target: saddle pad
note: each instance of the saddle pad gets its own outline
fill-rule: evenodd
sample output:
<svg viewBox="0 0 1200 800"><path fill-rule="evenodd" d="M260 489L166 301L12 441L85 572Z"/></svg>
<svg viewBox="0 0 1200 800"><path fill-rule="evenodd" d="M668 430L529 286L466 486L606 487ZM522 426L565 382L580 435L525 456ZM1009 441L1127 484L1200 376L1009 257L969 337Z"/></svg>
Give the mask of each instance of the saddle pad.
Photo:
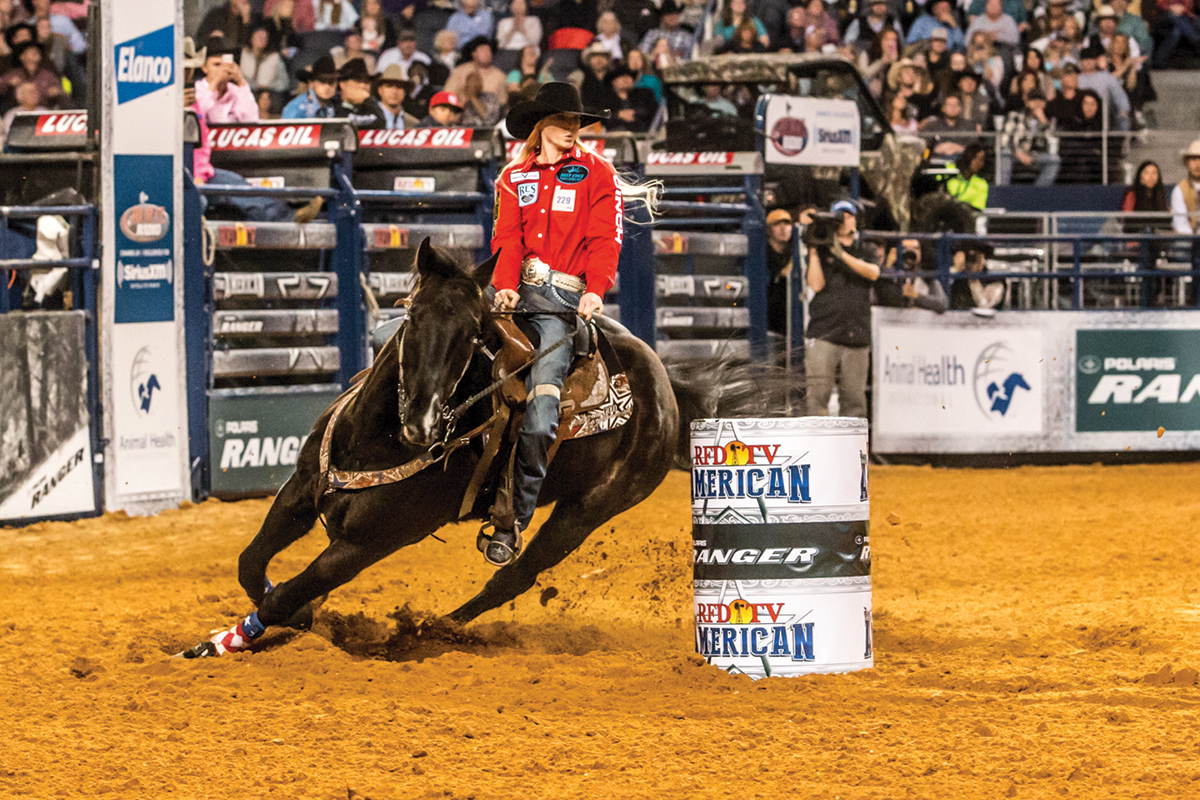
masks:
<svg viewBox="0 0 1200 800"><path fill-rule="evenodd" d="M632 394L625 372L609 376L608 390L604 399L600 404L590 410L582 411L564 417L560 424L560 441L572 440L606 432L623 426L631 418L633 406Z"/></svg>

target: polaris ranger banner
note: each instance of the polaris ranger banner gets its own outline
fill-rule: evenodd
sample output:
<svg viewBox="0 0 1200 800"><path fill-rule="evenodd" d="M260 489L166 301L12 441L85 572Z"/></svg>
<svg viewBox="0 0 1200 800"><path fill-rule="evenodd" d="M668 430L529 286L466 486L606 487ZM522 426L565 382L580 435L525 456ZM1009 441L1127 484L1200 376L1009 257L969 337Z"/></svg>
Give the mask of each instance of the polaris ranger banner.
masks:
<svg viewBox="0 0 1200 800"><path fill-rule="evenodd" d="M1074 452L1110 454L1143 451L1200 450L1200 316L1193 310L1064 312L1058 311L1000 312L990 319L955 311L940 315L915 310L875 308L873 312L873 445L879 453L969 453Z"/></svg>
<svg viewBox="0 0 1200 800"><path fill-rule="evenodd" d="M175 506L189 495L186 381L182 317L182 123L180 3L113 0L102 3L103 41L95 52L103 62L101 194L103 255L101 287L105 425L106 509L146 515Z"/></svg>
<svg viewBox="0 0 1200 800"><path fill-rule="evenodd" d="M0 407L0 524L12 520L95 512L97 508L87 401L87 364L84 345L84 311L70 312L31 312L0 315Z"/></svg>
<svg viewBox="0 0 1200 800"><path fill-rule="evenodd" d="M1076 431L1156 431L1161 427L1165 432L1200 428L1200 330L1089 330L1076 332Z"/></svg>
<svg viewBox="0 0 1200 800"><path fill-rule="evenodd" d="M240 390L215 390L209 394L209 441L213 462L211 473L211 490L213 495L226 497L274 494L295 470L299 453L319 416L341 394L336 386L323 387L279 387L279 391L244 393Z"/></svg>
<svg viewBox="0 0 1200 800"><path fill-rule="evenodd" d="M861 130L860 116L856 104L849 100L806 98L772 94L767 102L763 132L765 140L765 159L767 163L776 164L856 167L860 164Z"/></svg>

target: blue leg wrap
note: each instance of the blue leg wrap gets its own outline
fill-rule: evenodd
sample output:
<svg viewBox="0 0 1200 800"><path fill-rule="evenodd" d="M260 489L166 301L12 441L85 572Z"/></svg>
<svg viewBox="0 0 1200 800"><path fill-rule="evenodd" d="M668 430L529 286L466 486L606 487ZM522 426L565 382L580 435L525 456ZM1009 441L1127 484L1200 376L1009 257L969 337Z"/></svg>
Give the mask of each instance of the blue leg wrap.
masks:
<svg viewBox="0 0 1200 800"><path fill-rule="evenodd" d="M250 639L255 639L262 635L265 631L265 627L259 620L257 610L246 617L241 626L244 634Z"/></svg>

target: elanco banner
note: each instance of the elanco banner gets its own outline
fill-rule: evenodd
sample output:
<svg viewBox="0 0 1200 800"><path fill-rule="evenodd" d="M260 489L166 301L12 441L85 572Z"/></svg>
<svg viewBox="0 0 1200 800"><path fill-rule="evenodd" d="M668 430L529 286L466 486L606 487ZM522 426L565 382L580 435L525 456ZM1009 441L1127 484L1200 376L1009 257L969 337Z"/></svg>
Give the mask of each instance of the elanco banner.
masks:
<svg viewBox="0 0 1200 800"><path fill-rule="evenodd" d="M102 274L104 399L106 451L106 509L153 514L188 497L186 382L183 351L181 252L182 101L178 53L181 45L178 3L113 0L102 4L104 41L99 49L104 65L102 145L103 270Z"/></svg>
<svg viewBox="0 0 1200 800"><path fill-rule="evenodd" d="M861 125L856 103L848 100L808 98L774 95L768 99L764 127L766 163L776 164L857 167L860 161Z"/></svg>

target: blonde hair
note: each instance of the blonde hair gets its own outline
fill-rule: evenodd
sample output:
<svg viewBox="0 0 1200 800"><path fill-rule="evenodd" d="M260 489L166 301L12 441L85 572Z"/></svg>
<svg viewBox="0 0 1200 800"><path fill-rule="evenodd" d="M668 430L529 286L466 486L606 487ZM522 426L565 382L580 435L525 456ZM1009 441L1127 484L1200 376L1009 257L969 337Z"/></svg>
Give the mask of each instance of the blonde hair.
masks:
<svg viewBox="0 0 1200 800"><path fill-rule="evenodd" d="M616 184L626 204L633 202L643 203L647 211L652 224L657 214L657 206L663 186L660 181L648 181L644 183L636 183L617 172L616 177ZM520 163L541 152L542 135L550 120L559 115L552 115L542 119L537 123L512 163ZM576 144L583 151L602 159L605 157L590 144L577 139ZM578 117L575 125L570 129L577 133L579 129Z"/></svg>

